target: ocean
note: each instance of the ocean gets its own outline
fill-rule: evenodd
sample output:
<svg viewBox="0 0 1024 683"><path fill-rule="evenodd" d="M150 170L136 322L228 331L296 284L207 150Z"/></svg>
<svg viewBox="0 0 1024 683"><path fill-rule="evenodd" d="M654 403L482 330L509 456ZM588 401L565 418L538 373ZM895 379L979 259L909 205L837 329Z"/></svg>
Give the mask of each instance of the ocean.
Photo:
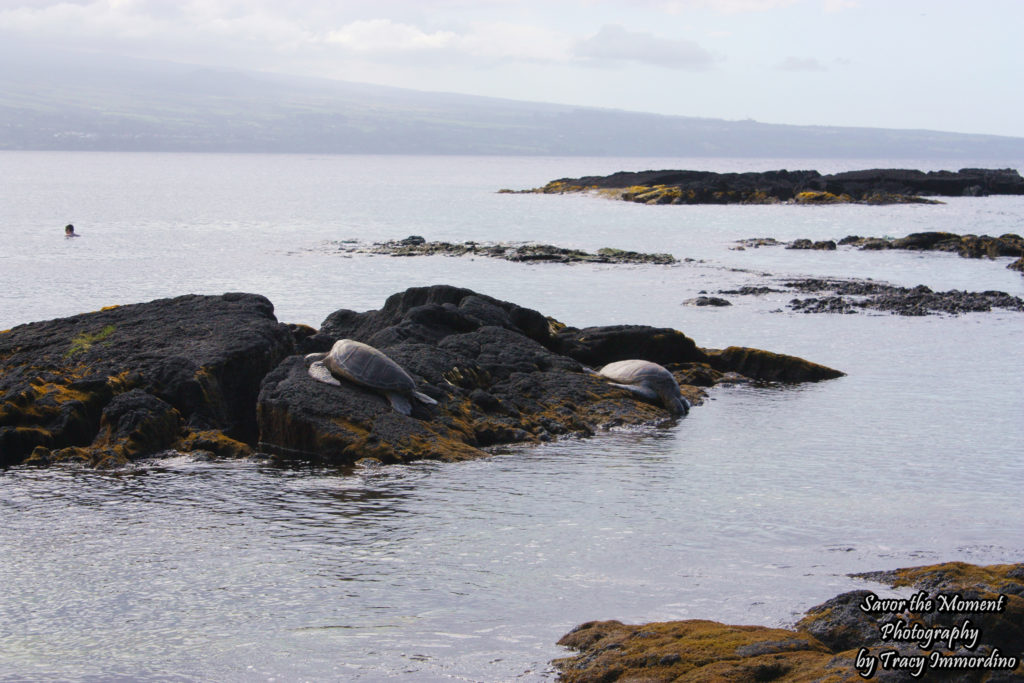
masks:
<svg viewBox="0 0 1024 683"><path fill-rule="evenodd" d="M264 460L202 463L184 454L118 471L12 468L0 473L0 681L304 681L308 680L551 681L558 638L579 623L600 618L630 622L698 618L741 624L791 625L810 607L854 587L886 591L847 574L956 560L983 564L1021 561L1024 551L1024 419L1023 314L1000 310L956 316L803 314L786 307L793 294L727 295L729 308L684 305L698 294L798 277L857 277L935 289L1000 290L1024 298L1024 277L1005 268L1010 259L966 259L947 253L788 250L778 246L735 250L737 240L755 237L835 239L849 235L898 237L925 230L995 235L1024 232L1024 197L949 198L942 205L730 206L645 206L581 195L498 194L497 190L538 187L555 178L669 167L729 171L812 168L824 173L862 168L1024 167L1024 160L903 160L448 157L1 152L0 162L0 328L122 304L190 293L256 292L269 297L280 321L317 326L334 309L378 309L389 295L413 286L448 283L524 305L574 326L633 323L677 328L705 347L750 346L803 357L847 372L845 378L800 386L740 385L711 389L709 400L669 427L619 430L537 446L503 448L481 461L344 469L278 468ZM470 257L397 258L344 253L338 244L409 237L451 241L537 241L591 251L605 247L674 254L678 265L525 264ZM67 222L82 236L64 239Z"/></svg>

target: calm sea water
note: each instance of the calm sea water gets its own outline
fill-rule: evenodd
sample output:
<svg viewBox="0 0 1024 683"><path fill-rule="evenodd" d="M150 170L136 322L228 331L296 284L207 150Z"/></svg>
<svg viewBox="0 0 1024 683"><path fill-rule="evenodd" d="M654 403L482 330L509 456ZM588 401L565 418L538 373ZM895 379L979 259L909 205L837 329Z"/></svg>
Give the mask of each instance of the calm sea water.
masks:
<svg viewBox="0 0 1024 683"><path fill-rule="evenodd" d="M531 448L510 448L480 461L353 470L283 470L259 461L202 463L183 456L115 472L12 468L0 477L0 681L547 680L558 637L583 620L616 618L628 622L689 618L788 626L808 607L863 584L846 576L853 572L954 560L985 563L1020 561L1024 555L1024 480L1023 315L1009 312L921 318L880 315L805 315L784 310L788 297L733 298L733 307L712 310L681 305L694 295L794 275L858 276L939 289L1002 290L1024 297L1024 278L996 262L930 254L730 249L747 237L837 239L849 234L901 236L921 229L996 234L1024 231L1024 198L952 199L940 206L856 206L648 207L587 197L496 194L496 189L535 187L553 178L651 168L794 169L1024 167L1023 160L904 161L516 158L0 153L0 327L188 292L255 291L270 297L281 321L313 324L337 308L378 309L389 294L417 285L453 283L532 307L574 325L641 323L680 328L703 346L748 345L801 356L847 371L845 379L796 387L716 388L708 401L669 429L618 431ZM535 240L591 250L605 246L670 253L695 260L675 266L633 267L526 265L471 258L398 259L340 254L334 241L399 239L411 234L452 241ZM63 239L69 221L82 237Z"/></svg>

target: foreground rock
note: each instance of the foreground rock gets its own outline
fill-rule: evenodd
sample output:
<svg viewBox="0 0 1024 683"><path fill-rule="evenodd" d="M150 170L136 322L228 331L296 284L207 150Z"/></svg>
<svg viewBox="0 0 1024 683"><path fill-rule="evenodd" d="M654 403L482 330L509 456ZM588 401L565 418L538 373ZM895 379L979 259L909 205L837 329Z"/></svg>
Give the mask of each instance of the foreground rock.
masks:
<svg viewBox="0 0 1024 683"><path fill-rule="evenodd" d="M98 466L117 465L167 449L204 450L225 454L246 454L256 438L255 402L263 376L294 350L291 332L275 320L272 304L264 297L251 294L226 294L222 296L186 296L106 309L67 318L18 326L0 335L0 464L7 466L31 458L32 462L73 461Z"/></svg>
<svg viewBox="0 0 1024 683"><path fill-rule="evenodd" d="M501 259L516 262L541 263L673 264L679 262L671 254L635 252L612 248L603 248L594 253L537 243L482 243L472 242L452 243L440 241L428 241L419 236L410 236L404 239L366 245L353 242L336 242L340 251L347 253L359 253L398 256L422 256L433 255L456 256L477 256Z"/></svg>
<svg viewBox="0 0 1024 683"><path fill-rule="evenodd" d="M581 192L595 192L608 197L646 204L763 204L783 202L810 204L850 203L883 204L912 202L935 203L922 198L930 196L983 196L995 194L1024 194L1024 180L1015 169L962 169L956 172L946 171L925 172L902 169L874 169L825 175L813 170L736 173L678 170L619 172L611 175L559 179L527 192L550 194Z"/></svg>
<svg viewBox="0 0 1024 683"><path fill-rule="evenodd" d="M662 364L674 373L690 403L699 403L704 388L740 377L784 381L806 381L840 376L839 372L799 359L752 349L704 350L679 331L631 325L579 329L566 327L534 311L467 290L448 286L414 288L390 297L381 310L358 313L344 309L331 314L318 331L300 342L302 352L326 351L336 339L351 338L378 348L402 366L437 405L414 404L410 417L394 411L383 396L348 383L336 388L312 380L301 355L287 359L266 378L259 399L260 450L276 455L341 465L369 457L389 464L427 458L451 461L484 455L481 449L498 444L541 442L568 435L586 436L612 426L666 423L673 419L663 406L646 403L586 371L621 359L640 358Z"/></svg>
<svg viewBox="0 0 1024 683"><path fill-rule="evenodd" d="M558 642L580 654L555 661L561 680L570 682L627 681L663 682L700 681L795 681L850 682L868 679L883 681L1024 681L1024 564L978 566L956 563L946 564L866 574L862 577L924 592L922 599L933 600L930 609L925 602L882 605L870 590L849 591L809 610L794 629L728 625L712 621L692 620L629 626L616 621L590 622L577 627ZM975 643L969 631L949 642L952 627L979 629ZM912 628L921 635L934 628L935 642L923 647L921 637L909 637ZM942 607L956 604L957 610L943 612Z"/></svg>
<svg viewBox="0 0 1024 683"><path fill-rule="evenodd" d="M183 296L16 327L0 335L0 454L3 466L24 463L78 462L96 466L114 466L163 452L205 451L228 456L247 455L256 447L276 456L341 465L372 457L382 462L404 462L424 458L455 460L483 455L483 448L497 444L545 441L565 435L587 435L615 425L660 424L673 419L663 406L646 403L588 371L616 360L642 357L670 368L691 404L699 402L705 388L722 381L747 379L793 382L832 378L843 373L796 358L747 348L701 349L680 331L635 325L574 329L549 320L538 312L462 289L441 285L413 289L391 296L379 312L335 311L319 329L277 323L270 302L260 295ZM385 352L411 375L419 390L438 404L414 401L410 416L396 411L381 392L346 381L332 386L311 378L304 354L328 350L341 337L363 341Z"/></svg>

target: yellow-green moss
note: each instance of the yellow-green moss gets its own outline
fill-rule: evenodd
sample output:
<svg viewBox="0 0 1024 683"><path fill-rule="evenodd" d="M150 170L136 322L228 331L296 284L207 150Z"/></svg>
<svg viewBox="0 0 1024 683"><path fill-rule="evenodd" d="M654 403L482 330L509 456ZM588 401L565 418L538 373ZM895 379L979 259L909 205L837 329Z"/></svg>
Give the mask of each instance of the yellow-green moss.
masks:
<svg viewBox="0 0 1024 683"><path fill-rule="evenodd" d="M1017 583L1024 583L1021 579L1010 577L1008 573L1021 567L1016 564L1005 564L981 566L960 562L951 562L933 565L900 569L893 571L892 587L913 587L924 581L940 577L949 584L965 588L983 586L997 586L1007 581L1013 581Z"/></svg>
<svg viewBox="0 0 1024 683"><path fill-rule="evenodd" d="M795 203L814 204L824 204L849 203L853 201L853 198L847 194L836 195L826 191L805 191L797 194L794 199Z"/></svg>
<svg viewBox="0 0 1024 683"><path fill-rule="evenodd" d="M62 355L66 359L78 354L87 351L96 343L104 341L114 333L116 329L114 325L107 325L98 331L93 333L81 333L72 339L69 349Z"/></svg>
<svg viewBox="0 0 1024 683"><path fill-rule="evenodd" d="M175 445L175 449L184 452L209 451L220 457L231 458L240 458L252 456L253 450L249 445L229 437L218 430L201 430L203 431L190 432L181 438Z"/></svg>
<svg viewBox="0 0 1024 683"><path fill-rule="evenodd" d="M780 677L762 677L755 672L782 671L802 678L787 677L783 680L812 680L811 671L821 676L832 655L824 645L808 634L759 626L734 626L703 620L682 621L628 626L615 621L584 624L560 640L558 644L581 651L579 656L557 660L553 663L561 670L560 680L570 682L609 680L673 681L680 680L774 680ZM730 670L737 674L745 670L755 674L753 678L729 677L723 673Z"/></svg>
<svg viewBox="0 0 1024 683"><path fill-rule="evenodd" d="M538 189L540 193L555 193L559 194L573 192L579 192L584 190L584 187L577 185L571 185L561 181L553 181Z"/></svg>
<svg viewBox="0 0 1024 683"><path fill-rule="evenodd" d="M487 455L486 453L461 441L437 436L427 437L415 435L409 435L399 440L398 444L403 452L410 454L405 460L424 459L441 460L447 462L453 462L479 458Z"/></svg>

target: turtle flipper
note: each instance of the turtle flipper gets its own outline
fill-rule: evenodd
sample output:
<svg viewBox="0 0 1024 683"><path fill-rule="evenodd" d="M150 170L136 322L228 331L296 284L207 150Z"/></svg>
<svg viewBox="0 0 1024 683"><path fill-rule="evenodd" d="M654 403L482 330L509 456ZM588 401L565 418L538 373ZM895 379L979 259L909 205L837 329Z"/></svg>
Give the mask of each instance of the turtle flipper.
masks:
<svg viewBox="0 0 1024 683"><path fill-rule="evenodd" d="M625 389L637 396L650 401L661 402L661 397L653 390L643 385L633 385L610 382L609 385Z"/></svg>
<svg viewBox="0 0 1024 683"><path fill-rule="evenodd" d="M394 392L385 392L385 394L392 406L396 411L405 415L411 415L412 409L409 399L404 395Z"/></svg>
<svg viewBox="0 0 1024 683"><path fill-rule="evenodd" d="M425 404L432 405L436 405L437 401L429 396L423 393L418 391L414 391L413 395L416 399Z"/></svg>
<svg viewBox="0 0 1024 683"><path fill-rule="evenodd" d="M322 361L317 361L308 366L308 374L313 378L324 383L336 386L341 386L341 382L336 378L332 374L327 368Z"/></svg>

